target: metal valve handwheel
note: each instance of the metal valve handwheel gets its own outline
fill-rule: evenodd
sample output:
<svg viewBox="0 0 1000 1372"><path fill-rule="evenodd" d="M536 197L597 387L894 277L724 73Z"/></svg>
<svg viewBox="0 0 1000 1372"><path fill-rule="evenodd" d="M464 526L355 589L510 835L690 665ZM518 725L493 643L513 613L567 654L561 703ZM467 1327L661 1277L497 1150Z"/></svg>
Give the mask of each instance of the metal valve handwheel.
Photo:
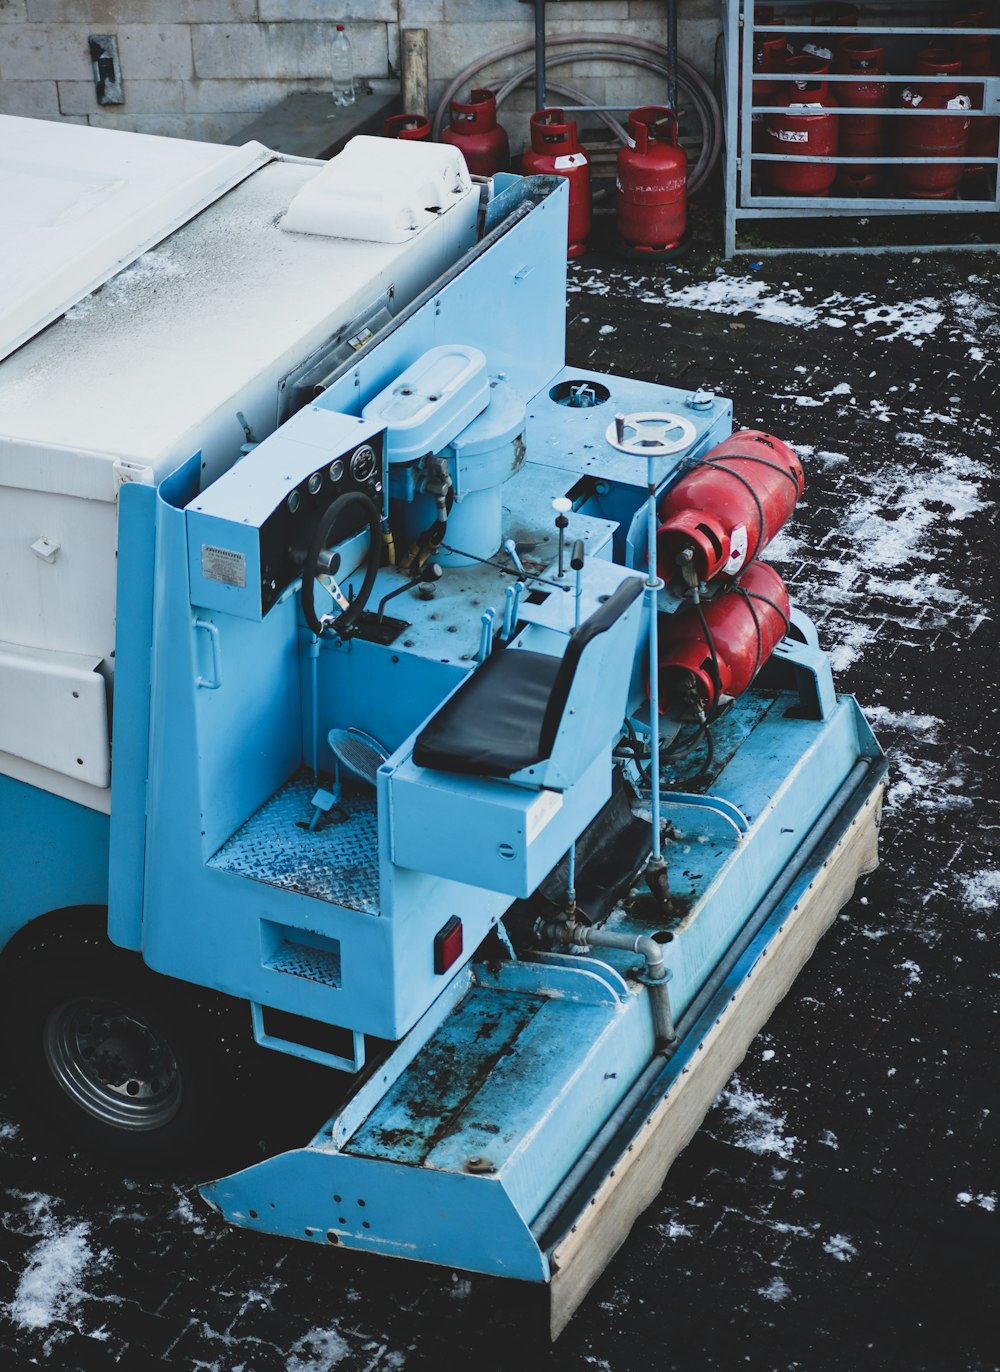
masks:
<svg viewBox="0 0 1000 1372"><path fill-rule="evenodd" d="M607 428L606 440L619 451L636 456L654 456L674 454L690 446L696 437L695 426L688 419L670 412L639 412L629 415L617 416Z"/></svg>

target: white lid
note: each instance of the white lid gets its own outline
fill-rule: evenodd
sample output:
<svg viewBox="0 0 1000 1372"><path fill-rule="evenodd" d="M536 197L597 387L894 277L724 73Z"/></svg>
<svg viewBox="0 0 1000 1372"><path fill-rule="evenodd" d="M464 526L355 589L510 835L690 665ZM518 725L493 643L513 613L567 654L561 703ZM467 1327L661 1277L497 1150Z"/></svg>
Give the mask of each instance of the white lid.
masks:
<svg viewBox="0 0 1000 1372"><path fill-rule="evenodd" d="M295 197L281 226L287 231L379 243L404 243L465 198L473 184L460 151L448 145L362 136L354 137Z"/></svg>
<svg viewBox="0 0 1000 1372"><path fill-rule="evenodd" d="M0 260L5 265L0 281L0 358L5 356L272 157L258 142L238 148L49 121L0 116Z"/></svg>

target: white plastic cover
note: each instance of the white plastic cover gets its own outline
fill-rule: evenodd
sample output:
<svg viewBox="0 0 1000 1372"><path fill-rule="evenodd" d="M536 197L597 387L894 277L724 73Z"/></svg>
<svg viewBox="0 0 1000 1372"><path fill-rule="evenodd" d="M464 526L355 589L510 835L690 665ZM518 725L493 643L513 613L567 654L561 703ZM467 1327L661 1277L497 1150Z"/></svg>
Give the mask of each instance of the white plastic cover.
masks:
<svg viewBox="0 0 1000 1372"><path fill-rule="evenodd" d="M295 196L281 225L287 231L379 243L402 243L415 236L423 229L474 192L464 159L455 147L358 135Z"/></svg>
<svg viewBox="0 0 1000 1372"><path fill-rule="evenodd" d="M273 156L257 142L237 148L33 119L0 116L0 262L0 357L4 357Z"/></svg>

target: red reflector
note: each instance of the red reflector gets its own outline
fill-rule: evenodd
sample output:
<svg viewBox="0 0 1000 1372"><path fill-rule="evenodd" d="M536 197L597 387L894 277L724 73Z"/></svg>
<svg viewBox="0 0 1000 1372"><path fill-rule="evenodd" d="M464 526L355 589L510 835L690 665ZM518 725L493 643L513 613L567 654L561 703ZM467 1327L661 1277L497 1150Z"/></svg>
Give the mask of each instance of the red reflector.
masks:
<svg viewBox="0 0 1000 1372"><path fill-rule="evenodd" d="M463 933L461 920L456 916L452 916L436 935L434 939L434 970L436 974L441 974L450 968L461 955L463 948Z"/></svg>

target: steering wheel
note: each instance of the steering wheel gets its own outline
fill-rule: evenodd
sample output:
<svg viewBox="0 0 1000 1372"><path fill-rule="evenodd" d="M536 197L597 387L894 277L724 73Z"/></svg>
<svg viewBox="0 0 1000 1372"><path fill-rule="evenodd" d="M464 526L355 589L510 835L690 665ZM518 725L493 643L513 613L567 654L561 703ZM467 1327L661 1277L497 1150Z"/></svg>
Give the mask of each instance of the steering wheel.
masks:
<svg viewBox="0 0 1000 1372"><path fill-rule="evenodd" d="M371 594L381 561L382 537L380 510L364 492L352 491L337 497L326 509L317 524L302 570L301 602L304 616L309 627L319 637L333 634L346 639L354 630ZM367 520L370 541L363 582L357 597L348 606L335 582L335 598L344 608L342 614L317 616L314 603L315 581L321 573L320 557L330 543L333 530L346 513L353 510L362 512Z"/></svg>

